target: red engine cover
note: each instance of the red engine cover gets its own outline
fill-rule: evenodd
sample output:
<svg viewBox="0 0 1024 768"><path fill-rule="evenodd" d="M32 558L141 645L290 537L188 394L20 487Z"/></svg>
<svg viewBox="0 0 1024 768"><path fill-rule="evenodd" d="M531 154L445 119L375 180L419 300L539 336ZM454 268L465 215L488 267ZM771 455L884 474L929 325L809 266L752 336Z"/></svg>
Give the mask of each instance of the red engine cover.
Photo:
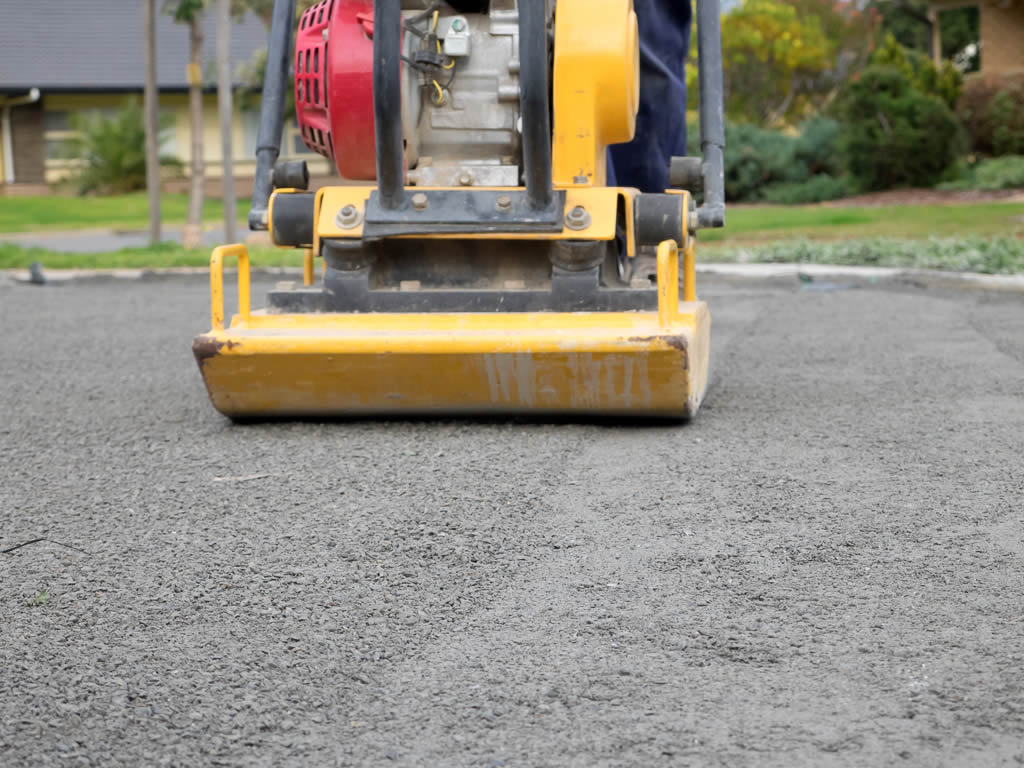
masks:
<svg viewBox="0 0 1024 768"><path fill-rule="evenodd" d="M321 0L302 15L297 36L295 66L295 90L297 118L303 140L310 149L334 161L339 173L347 179L371 180L376 178L376 168L372 84L373 52L373 0Z"/></svg>

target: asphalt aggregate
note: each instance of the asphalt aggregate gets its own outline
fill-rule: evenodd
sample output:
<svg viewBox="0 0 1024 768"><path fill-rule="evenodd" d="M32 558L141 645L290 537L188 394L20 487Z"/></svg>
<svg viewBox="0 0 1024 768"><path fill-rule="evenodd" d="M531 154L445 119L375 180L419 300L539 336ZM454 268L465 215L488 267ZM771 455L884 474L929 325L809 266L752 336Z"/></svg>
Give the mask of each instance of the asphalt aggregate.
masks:
<svg viewBox="0 0 1024 768"><path fill-rule="evenodd" d="M1024 763L1024 295L947 289L909 280L876 285L711 279L701 283L713 315L712 384L699 417L686 425L475 420L408 420L234 425L212 410L190 351L191 337L209 327L208 283L200 277L80 281L50 286L0 285L0 766L150 765L647 766L1017 765Z"/></svg>

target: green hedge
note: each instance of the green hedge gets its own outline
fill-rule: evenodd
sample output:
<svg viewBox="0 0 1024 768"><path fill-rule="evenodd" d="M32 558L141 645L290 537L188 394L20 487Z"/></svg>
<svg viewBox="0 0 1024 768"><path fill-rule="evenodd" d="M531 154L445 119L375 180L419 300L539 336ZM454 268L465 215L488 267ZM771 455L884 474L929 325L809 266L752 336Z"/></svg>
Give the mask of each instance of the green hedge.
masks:
<svg viewBox="0 0 1024 768"><path fill-rule="evenodd" d="M845 196L853 191L848 180L840 176L842 171L837 145L840 127L836 121L825 117L816 117L803 124L798 135L793 136L747 124L728 122L726 126L725 177L727 199L732 202L766 202L787 204L819 202Z"/></svg>
<svg viewBox="0 0 1024 768"><path fill-rule="evenodd" d="M917 187L934 186L955 162L962 147L961 130L955 116L942 99L916 89L901 69L871 65L843 88L836 106L836 113L841 123L840 144L849 172L863 189L880 190L898 187Z"/></svg>

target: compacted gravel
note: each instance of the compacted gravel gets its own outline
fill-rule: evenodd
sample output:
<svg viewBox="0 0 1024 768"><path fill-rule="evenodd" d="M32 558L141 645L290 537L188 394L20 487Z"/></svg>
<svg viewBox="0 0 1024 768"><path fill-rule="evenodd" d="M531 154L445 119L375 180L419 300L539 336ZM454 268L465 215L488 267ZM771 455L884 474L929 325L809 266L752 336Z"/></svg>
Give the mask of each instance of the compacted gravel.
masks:
<svg viewBox="0 0 1024 768"><path fill-rule="evenodd" d="M78 281L47 287L0 285L0 765L811 766L846 765L1016 765L1024 756L1024 297L900 282L872 285L704 280L713 322L713 386L698 419L686 425L563 424L487 421L374 421L233 426L210 407L190 352L191 337L209 326L206 282L200 278Z"/></svg>

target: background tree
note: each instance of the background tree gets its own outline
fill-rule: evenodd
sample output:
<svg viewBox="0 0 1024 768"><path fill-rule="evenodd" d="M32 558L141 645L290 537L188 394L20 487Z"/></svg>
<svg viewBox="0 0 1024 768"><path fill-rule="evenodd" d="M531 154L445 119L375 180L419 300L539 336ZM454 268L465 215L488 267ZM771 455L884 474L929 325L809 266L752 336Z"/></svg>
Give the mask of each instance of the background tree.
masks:
<svg viewBox="0 0 1024 768"><path fill-rule="evenodd" d="M924 0L875 0L874 6L882 20L882 28L885 33L893 35L897 42L906 48L924 53L931 56L931 21L928 15L928 3ZM980 38L980 21L978 8L974 6L942 11L940 22L941 44L940 58L962 61L964 72L978 71L980 64L978 42Z"/></svg>
<svg viewBox="0 0 1024 768"><path fill-rule="evenodd" d="M814 90L823 74L828 70L836 49L835 44L826 38L820 19L812 15L801 17L795 5L774 0L747 0L722 17L722 45L725 74L726 111L732 118L763 125L771 125L806 110L804 95Z"/></svg>
<svg viewBox="0 0 1024 768"><path fill-rule="evenodd" d="M190 192L187 219L184 231L183 240L185 248L196 248L202 243L202 213L205 175L202 103L202 56L203 38L202 21L205 0L168 0L164 10L172 14L176 22L189 25L189 62L187 71L189 87L191 152L190 173Z"/></svg>
<svg viewBox="0 0 1024 768"><path fill-rule="evenodd" d="M235 238L235 221L237 214L235 202L235 194L233 168L233 147L232 132L233 128L232 77L230 62L230 35L231 29L230 0L216 0L216 37L218 97L222 145L222 197L224 217L225 240L232 243Z"/></svg>

